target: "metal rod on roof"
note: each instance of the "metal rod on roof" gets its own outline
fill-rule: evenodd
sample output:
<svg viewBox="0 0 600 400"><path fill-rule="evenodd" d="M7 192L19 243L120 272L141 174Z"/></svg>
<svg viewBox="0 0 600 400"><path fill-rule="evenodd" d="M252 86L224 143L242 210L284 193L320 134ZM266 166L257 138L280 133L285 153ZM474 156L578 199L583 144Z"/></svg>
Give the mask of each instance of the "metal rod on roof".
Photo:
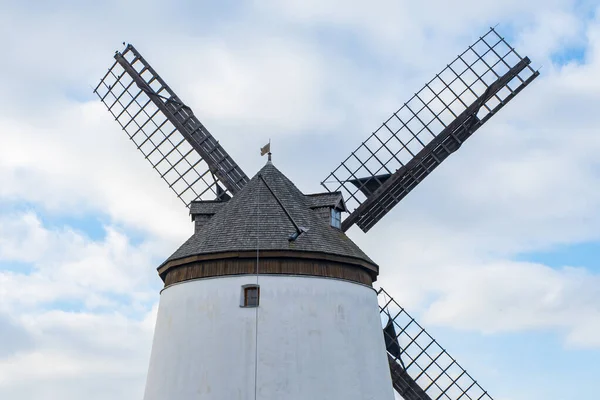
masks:
<svg viewBox="0 0 600 400"><path fill-rule="evenodd" d="M271 188L261 174L257 175L262 181L265 185L271 194L275 199L288 218L294 226L297 231L289 237L289 241L293 241L297 239L301 234L307 231L307 229L298 225L294 220L291 215Z"/></svg>

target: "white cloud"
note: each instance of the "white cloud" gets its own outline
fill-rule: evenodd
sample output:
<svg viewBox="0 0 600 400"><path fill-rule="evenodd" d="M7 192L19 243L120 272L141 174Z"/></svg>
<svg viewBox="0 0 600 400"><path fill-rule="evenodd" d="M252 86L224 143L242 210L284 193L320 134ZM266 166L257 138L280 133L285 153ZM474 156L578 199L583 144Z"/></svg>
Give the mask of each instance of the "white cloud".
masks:
<svg viewBox="0 0 600 400"><path fill-rule="evenodd" d="M15 271L0 271L0 328L7 343L0 348L0 390L3 394L23 398L76 398L89 390L96 394L86 394L85 398L105 398L107 391L98 391L100 381L110 386L126 377L127 385L118 385L109 390L117 398L125 398L130 395L141 396L149 354L156 311L156 297L160 284L154 268L171 246L167 243L146 241L133 246L124 234L108 226L103 240L93 241L81 233L67 228L47 229L34 213L0 215L0 261L4 266L18 261ZM30 267L33 271L19 271L22 265ZM75 311L58 311L67 306Z"/></svg>
<svg viewBox="0 0 600 400"><path fill-rule="evenodd" d="M169 51L175 65L184 65L181 75L173 77L191 103L201 111L204 118L226 121L232 125L254 129L267 127L270 131L277 131L278 135L292 134L318 126L333 126L339 124L343 116L330 113L332 106L327 100L327 91L333 84L326 80L332 76L327 60L320 56L316 48L296 41L292 38L279 38L268 36L253 38L253 43L241 39L236 34L231 37L221 38L210 41L188 41L173 50L172 46ZM192 78L192 83L185 86L183 76ZM184 47L199 49L193 54L187 53ZM239 132L230 132L231 136L239 136Z"/></svg>
<svg viewBox="0 0 600 400"><path fill-rule="evenodd" d="M142 157L131 160L135 155L135 148L124 136L118 137L114 129L108 128L111 119L105 117L106 112L101 104L95 103L72 104L67 103L52 116L47 116L44 121L35 119L26 123L7 117L0 117L0 135L3 145L0 149L0 172L3 176L0 194L4 199L33 202L55 212L67 212L77 215L82 215L88 212L100 212L121 223L156 234L181 240L189 231L184 229L189 226L184 207L176 201L156 174Z"/></svg>
<svg viewBox="0 0 600 400"><path fill-rule="evenodd" d="M31 310L48 303L77 300L87 308L93 308L106 304L112 305L111 296L124 296L129 302L125 307L141 307L153 298L158 287L158 280L152 267L157 266L169 249L169 242L165 243L149 240L133 246L124 234L110 227L106 227L106 235L102 240L93 241L81 234L68 228L48 230L33 213L17 214L0 215L0 261L6 264L13 262L25 263L31 266L32 271L0 271L0 309L7 311L19 309Z"/></svg>
<svg viewBox="0 0 600 400"><path fill-rule="evenodd" d="M440 291L440 296L429 306L424 314L424 323L439 324L467 330L474 329L489 333L556 328L560 331L567 331L569 344L585 347L596 347L600 345L597 335L590 334L593 326L596 333L600 326L600 311L596 306L600 301L600 292L597 288L600 281L600 276L591 274L583 269L568 267L557 270L541 265L526 263L496 263L468 266L454 265L451 270L442 271L430 285Z"/></svg>
<svg viewBox="0 0 600 400"><path fill-rule="evenodd" d="M74 398L105 399L107 395L113 398L122 398L141 397L149 355L154 321L154 311L141 321L131 320L119 314L98 315L85 313L67 313L58 311L22 316L22 323L34 343L31 350L0 359L0 392L13 398L49 399Z"/></svg>

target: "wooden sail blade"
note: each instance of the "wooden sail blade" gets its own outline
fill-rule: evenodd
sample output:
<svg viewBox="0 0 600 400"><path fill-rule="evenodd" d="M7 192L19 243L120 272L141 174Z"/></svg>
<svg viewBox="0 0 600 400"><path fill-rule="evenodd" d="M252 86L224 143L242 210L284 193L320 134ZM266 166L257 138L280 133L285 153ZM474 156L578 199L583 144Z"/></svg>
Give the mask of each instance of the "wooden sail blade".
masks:
<svg viewBox="0 0 600 400"><path fill-rule="evenodd" d="M115 52L115 62L97 86L94 91L139 150L166 183L189 208L190 201L228 198L238 192L249 181L247 176L197 118L132 45L128 45L123 52Z"/></svg>
<svg viewBox="0 0 600 400"><path fill-rule="evenodd" d="M417 322L381 287L378 291L379 305L382 321L385 321L384 336L388 353L388 360L394 389L406 400L461 400L465 399L482 400L492 400L491 396L459 365L457 361L448 354L429 333Z"/></svg>
<svg viewBox="0 0 600 400"><path fill-rule="evenodd" d="M328 191L342 191L351 214L341 223L344 232L356 223L366 233L427 176L477 130L538 76L538 72L531 68L529 59L520 57L512 47L492 29L471 46L430 81L384 123L321 183Z"/></svg>

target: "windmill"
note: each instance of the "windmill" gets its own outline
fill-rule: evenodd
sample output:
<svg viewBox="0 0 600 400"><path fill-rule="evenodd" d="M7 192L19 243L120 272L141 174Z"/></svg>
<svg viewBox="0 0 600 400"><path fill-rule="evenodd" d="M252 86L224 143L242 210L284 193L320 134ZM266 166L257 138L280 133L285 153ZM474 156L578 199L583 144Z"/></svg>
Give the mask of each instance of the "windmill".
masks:
<svg viewBox="0 0 600 400"><path fill-rule="evenodd" d="M522 57L492 28L443 69L360 145L322 183L327 192L305 195L269 161L251 180L206 128L132 45L114 54L115 61L94 91L139 150L189 210L196 229L191 237L157 269L165 285L161 296L144 399L338 399L393 399L393 389L405 400L457 399L491 399L490 395L381 287L376 293L372 286L380 268L344 234L353 224L367 232L478 129L539 75L530 65L530 59Z"/></svg>

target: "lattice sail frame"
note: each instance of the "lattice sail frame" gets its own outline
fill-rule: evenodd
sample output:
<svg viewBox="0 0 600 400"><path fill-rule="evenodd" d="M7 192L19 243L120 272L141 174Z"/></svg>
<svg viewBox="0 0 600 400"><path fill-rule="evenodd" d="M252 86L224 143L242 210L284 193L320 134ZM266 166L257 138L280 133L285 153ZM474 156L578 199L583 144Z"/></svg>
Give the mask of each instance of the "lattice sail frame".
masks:
<svg viewBox="0 0 600 400"><path fill-rule="evenodd" d="M355 223L366 232L448 156L459 148L464 141L517 94L540 74L529 66L530 60L519 55L492 27L487 33L467 49L431 80L372 134L321 183L330 192L341 191L351 212L341 225L344 232Z"/></svg>
<svg viewBox="0 0 600 400"><path fill-rule="evenodd" d="M406 400L493 400L491 396L445 351L431 335L414 320L384 289L380 288L377 293L381 317L384 325L391 317L396 334L396 338L386 338L396 340L400 347L400 359L388 350L388 359L392 376L393 385L396 391Z"/></svg>
<svg viewBox="0 0 600 400"><path fill-rule="evenodd" d="M174 192L188 207L193 200L227 199L243 187L249 180L246 175L195 116L190 108L185 105L132 45L127 45L124 51L115 53L115 63L111 66L94 91L137 147Z"/></svg>

